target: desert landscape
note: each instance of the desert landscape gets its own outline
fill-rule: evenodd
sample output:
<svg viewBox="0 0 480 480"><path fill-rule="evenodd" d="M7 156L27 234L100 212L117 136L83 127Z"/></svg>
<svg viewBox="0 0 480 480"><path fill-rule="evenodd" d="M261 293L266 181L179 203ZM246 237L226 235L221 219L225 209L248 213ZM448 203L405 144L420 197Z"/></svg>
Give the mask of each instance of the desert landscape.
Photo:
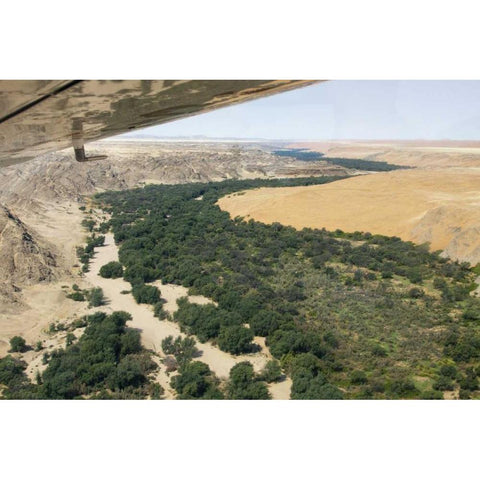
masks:
<svg viewBox="0 0 480 480"><path fill-rule="evenodd" d="M477 144L445 143L441 145L403 142L337 142L284 145L189 142L106 141L90 145L90 152L109 155L107 160L83 164L74 161L71 152L48 154L31 162L2 169L0 173L0 257L2 264L0 279L0 357L9 351L9 340L16 335L22 336L30 346L42 342L43 350L14 354L28 363L27 374L31 380L46 368L41 357L65 344L67 333L60 331L52 332L51 325L60 321L70 325L85 315L99 310L68 298L66 294L74 283L81 289L102 288L107 302L100 310L108 312L123 310L132 314L131 326L139 330L144 347L157 353L156 380L164 389L164 398L175 398L175 393L161 361L165 357L160 343L168 336L184 336L177 323L167 320L159 322L150 306L136 303L131 295L120 292L129 290L130 285L122 279L105 279L98 275L101 265L118 259L118 249L110 232L106 234L105 245L96 249L88 272L82 274L75 249L85 243L87 233L82 224L86 210L91 208L89 197L95 193L110 190L122 190L152 184L176 184L219 181L229 179L265 179L327 176L350 177L322 185L253 189L228 195L217 202L233 218L238 216L270 224L276 222L297 228L310 227L349 232L360 231L399 237L419 244L428 242L431 250L441 250L444 256L474 265L480 262L480 148ZM226 379L232 366L249 360L257 373L273 358L265 343L265 337L256 336L254 342L260 347L258 352L246 355L232 355L207 342L198 342L200 357L220 379ZM176 300L187 296L190 302L203 305L213 302L208 297L189 294L187 287L157 281L167 311L171 316L178 309ZM382 161L409 168L386 172L362 171L328 163L328 157L336 157ZM276 148L300 148L323 153L326 160L302 161L292 157L274 155ZM268 384L273 399L289 399L292 382L288 376L284 381ZM99 223L106 215L99 211L95 215ZM78 336L84 331L80 327L73 332Z"/></svg>
<svg viewBox="0 0 480 480"><path fill-rule="evenodd" d="M90 152L108 154L108 159L101 162L82 164L76 163L70 151L49 154L32 161L0 170L0 257L2 264L0 275L0 357L7 355L10 347L9 340L14 336L22 336L30 346L40 341L45 347L37 352L30 350L19 356L28 363L27 375L32 379L45 368L41 361L44 354L65 345L66 332L49 332L50 325L64 321L68 324L96 310L66 297L67 289L74 283L84 290L98 286L103 288L109 301L105 311L126 310L135 313L133 325L142 330L142 342L148 349L161 350L160 341L167 336L181 334L178 326L172 322L159 323L148 306L136 304L132 297L120 294L122 279L106 280L98 276L98 269L111 258L116 258L117 250L111 236L93 259L91 271L84 275L80 270L75 249L85 243L87 233L81 225L89 195L106 190L119 190L156 183L169 184L223 180L230 178L255 178L300 177L306 175L346 175L347 169L322 162L314 165L293 159L276 157L268 150L255 144L240 147L236 144L183 142L163 143L143 141L110 141L89 145ZM231 367L246 358L233 356L207 344L202 344L202 358L221 379L227 376ZM159 284L167 312L175 312L177 298L189 295L183 286ZM259 336L256 340L262 351L249 359L258 372L271 356ZM289 379L271 386L272 398L289 398ZM159 376L167 399L172 396L164 371L160 369ZM209 299L188 296L191 302L203 302Z"/></svg>
<svg viewBox="0 0 480 480"><path fill-rule="evenodd" d="M252 190L240 195L231 195L220 200L219 205L234 217L239 216L269 223L278 222L298 228L308 227L332 230L340 229L346 232L361 231L399 237L419 244L429 242L431 250L442 250L445 256L476 265L480 260L480 149L476 143L466 143L463 147L460 142L419 145L413 142L393 143L340 142L320 144L294 144L294 148L309 148L324 152L325 156L387 161L393 164L411 167L410 169L377 173L350 178L330 184L316 186Z"/></svg>

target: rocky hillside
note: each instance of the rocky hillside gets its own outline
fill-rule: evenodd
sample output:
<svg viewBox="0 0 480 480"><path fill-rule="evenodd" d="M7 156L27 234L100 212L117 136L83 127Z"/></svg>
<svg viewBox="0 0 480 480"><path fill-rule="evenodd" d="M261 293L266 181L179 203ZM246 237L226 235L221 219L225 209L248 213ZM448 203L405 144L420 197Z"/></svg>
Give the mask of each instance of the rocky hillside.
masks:
<svg viewBox="0 0 480 480"><path fill-rule="evenodd" d="M166 144L147 142L108 142L87 145L87 155L106 154L108 158L100 161L81 163L76 162L70 150L46 155L29 162L0 169L0 204L4 205L0 211L0 299L18 300L18 293L23 286L57 279L70 272L75 261L75 246L82 243L84 234L81 228L78 207L84 197L105 190L122 190L149 183L165 183L169 184L216 181L233 178L265 178L316 175L344 175L348 171L342 167L330 166L321 161L315 164L277 157L265 150L254 146L239 147L231 144L212 144L196 143Z"/></svg>
<svg viewBox="0 0 480 480"><path fill-rule="evenodd" d="M0 205L0 298L16 301L22 286L35 284L54 280L60 272L60 268L57 258L55 246L45 241L32 231L15 215L7 207Z"/></svg>
<svg viewBox="0 0 480 480"><path fill-rule="evenodd" d="M107 154L108 159L89 163L78 163L73 158L73 152L67 151L46 155L30 162L6 168L0 170L0 201L6 204L26 208L32 208L32 203L69 200L74 201L80 200L83 195L89 195L98 191L111 189L118 190L136 187L144 182L173 184L180 183L217 181L227 179L305 176L312 175L346 175L346 169L321 162L316 163L295 161L291 159L278 157L258 148L241 148L226 144L160 144L148 142L105 142L87 145L88 154Z"/></svg>

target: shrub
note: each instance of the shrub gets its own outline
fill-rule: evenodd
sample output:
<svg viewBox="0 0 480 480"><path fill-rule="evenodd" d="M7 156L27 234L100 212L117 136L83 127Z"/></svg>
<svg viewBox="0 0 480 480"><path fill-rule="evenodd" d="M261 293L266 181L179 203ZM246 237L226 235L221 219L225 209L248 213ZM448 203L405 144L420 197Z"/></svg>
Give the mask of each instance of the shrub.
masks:
<svg viewBox="0 0 480 480"><path fill-rule="evenodd" d="M218 344L221 350L234 354L239 354L249 352L252 350L252 341L254 337L253 333L250 329L240 325L235 325L222 328L218 337Z"/></svg>
<svg viewBox="0 0 480 480"><path fill-rule="evenodd" d="M82 293L78 291L74 291L73 293L67 295L67 298L71 299L75 301L85 301L85 297Z"/></svg>
<svg viewBox="0 0 480 480"><path fill-rule="evenodd" d="M187 337L183 338L179 336L173 340L173 336L169 336L162 340L162 349L166 355L174 355L176 360L178 364L183 365L191 360L198 354L198 350L195 346L195 341L193 337Z"/></svg>
<svg viewBox="0 0 480 480"><path fill-rule="evenodd" d="M26 368L26 363L20 360L16 359L9 355L5 357L0 359L0 384L7 385L17 382L23 377L23 373Z"/></svg>
<svg viewBox="0 0 480 480"><path fill-rule="evenodd" d="M437 380L433 385L434 390L446 391L450 391L454 390L454 385L450 377L440 376Z"/></svg>
<svg viewBox="0 0 480 480"><path fill-rule="evenodd" d="M10 339L10 352L24 352L27 348L25 339L20 336L15 336Z"/></svg>
<svg viewBox="0 0 480 480"><path fill-rule="evenodd" d="M267 387L265 383L256 379L255 376L253 367L250 362L241 362L230 369L229 381L227 386L228 398L231 399L251 399L256 400L269 399L270 395Z"/></svg>
<svg viewBox="0 0 480 480"><path fill-rule="evenodd" d="M99 275L104 278L113 278L111 279L119 278L123 276L123 267L119 262L115 261L111 261L100 268Z"/></svg>
<svg viewBox="0 0 480 480"><path fill-rule="evenodd" d="M66 337L66 345L67 347L71 345L73 345L72 344L76 338L76 337L73 333L69 332Z"/></svg>
<svg viewBox="0 0 480 480"><path fill-rule="evenodd" d="M441 392L434 390L428 390L424 392L423 392L421 396L422 399L427 400L441 400L443 399L443 395Z"/></svg>
<svg viewBox="0 0 480 480"><path fill-rule="evenodd" d="M277 382L282 378L282 370L280 365L277 360L269 360L266 364L260 375L260 378L268 383Z"/></svg>
<svg viewBox="0 0 480 480"><path fill-rule="evenodd" d="M424 296L424 290L417 287L412 287L408 292L408 297L415 299L416 299L420 298Z"/></svg>
<svg viewBox="0 0 480 480"><path fill-rule="evenodd" d="M151 304L154 305L160 301L160 292L158 288L154 286L150 285L140 284L142 285L134 285L132 289L132 293L137 303Z"/></svg>
<svg viewBox="0 0 480 480"><path fill-rule="evenodd" d="M366 375L365 372L358 370L354 370L356 371L353 371L350 377L350 382L355 385L365 384L368 380Z"/></svg>
<svg viewBox="0 0 480 480"><path fill-rule="evenodd" d="M97 307L103 305L104 305L105 301L103 290L99 287L95 287L89 291L87 295L89 302L89 306L93 307Z"/></svg>
<svg viewBox="0 0 480 480"><path fill-rule="evenodd" d="M375 344L372 349L373 356L374 355L380 357L386 357L388 354L387 350L381 345L379 344Z"/></svg>
<svg viewBox="0 0 480 480"><path fill-rule="evenodd" d="M395 394L401 396L405 396L416 393L417 390L412 380L408 378L398 379L393 380L390 386L390 391Z"/></svg>
<svg viewBox="0 0 480 480"><path fill-rule="evenodd" d="M457 375L457 368L453 365L442 365L440 369L440 375L449 378L454 379Z"/></svg>
<svg viewBox="0 0 480 480"><path fill-rule="evenodd" d="M223 396L216 386L214 377L209 367L205 363L196 361L185 364L180 370L178 375L172 378L171 384L178 394L178 398L183 399L208 398L222 398Z"/></svg>
<svg viewBox="0 0 480 480"><path fill-rule="evenodd" d="M261 310L250 319L249 324L251 328L255 335L260 336L267 336L272 333L278 328L279 324L279 315L275 312L267 310Z"/></svg>
<svg viewBox="0 0 480 480"><path fill-rule="evenodd" d="M168 318L168 312L166 312L163 308L164 301L160 300L162 301L155 303L154 308L154 316L160 319L161 320Z"/></svg>

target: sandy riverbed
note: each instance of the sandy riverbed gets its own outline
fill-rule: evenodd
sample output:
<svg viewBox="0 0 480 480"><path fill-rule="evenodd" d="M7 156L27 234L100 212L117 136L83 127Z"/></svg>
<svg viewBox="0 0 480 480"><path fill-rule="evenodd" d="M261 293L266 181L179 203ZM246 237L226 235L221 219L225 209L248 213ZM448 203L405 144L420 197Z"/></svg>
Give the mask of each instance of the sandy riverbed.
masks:
<svg viewBox="0 0 480 480"><path fill-rule="evenodd" d="M161 321L154 316L151 305L137 304L131 294L123 294L119 292L131 290L131 285L122 279L105 279L98 275L101 266L108 262L118 260L118 249L114 242L113 235L109 232L105 237L105 246L95 249L95 255L90 265L90 270L86 275L86 280L94 286L102 287L108 302L104 310L109 311L123 310L128 312L133 316L128 326L140 329L142 342L146 348L153 350L163 356L161 345L162 340L170 335L175 337L182 334L179 327L176 323L166 320ZM219 378L224 379L228 377L230 369L237 363L243 361L250 361L258 373L263 368L270 357L266 349L254 354L234 356L222 351L210 343L202 343L197 341L197 348L202 352L198 360L205 362ZM173 285L159 285L169 311L173 311L177 299L188 293L184 287ZM274 399L284 399L289 398L290 389L288 381L281 384L271 386L271 392ZM168 376L163 372L163 365L157 379L168 393L167 398L172 397ZM199 303L207 303L208 299L196 296L189 300Z"/></svg>

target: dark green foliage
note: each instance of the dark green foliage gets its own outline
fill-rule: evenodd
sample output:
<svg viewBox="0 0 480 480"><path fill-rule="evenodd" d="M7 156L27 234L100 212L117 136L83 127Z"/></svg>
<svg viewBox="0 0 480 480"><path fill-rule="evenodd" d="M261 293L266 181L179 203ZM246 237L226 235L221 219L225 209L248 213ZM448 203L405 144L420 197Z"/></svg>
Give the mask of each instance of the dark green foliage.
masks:
<svg viewBox="0 0 480 480"><path fill-rule="evenodd" d="M422 298L425 294L425 292L421 289L416 287L412 287L408 292L408 296L411 298L415 299Z"/></svg>
<svg viewBox="0 0 480 480"><path fill-rule="evenodd" d="M155 271L151 268L146 267L141 265L134 265L130 266L127 266L123 275L125 280L131 283L132 286L137 285L141 285L146 282L151 282L155 280L157 275Z"/></svg>
<svg viewBox="0 0 480 480"><path fill-rule="evenodd" d="M434 384L433 387L435 390L444 391L450 391L454 390L454 384L451 379L450 377L442 376L440 376Z"/></svg>
<svg viewBox="0 0 480 480"><path fill-rule="evenodd" d="M95 225L95 221L87 218L87 219L82 220L81 225L86 228L89 232L92 232Z"/></svg>
<svg viewBox="0 0 480 480"><path fill-rule="evenodd" d="M267 186L310 185L330 182L335 178L310 178L306 179L228 181L222 183L150 186L129 191L101 193L96 198L113 215L110 224L119 247L119 259L124 268L124 277L134 288L156 279L189 287L189 293L204 295L218 304L194 305L182 299L173 318L187 334L196 335L201 342L212 340L230 351L240 351L235 346L245 336L245 325L249 325L253 334L265 337L270 353L287 367L293 359L309 353L320 363L315 369L294 374L292 393L293 398L421 398L422 392L417 390L411 380L414 375L425 375L423 366L429 362L441 364L445 357L455 361L461 378L470 362L480 356L480 332L471 313L479 302L470 297L474 275L466 264L450 261L429 250L429 246L404 242L399 238L360 232L327 231L307 228L300 230L278 224L266 225L252 220L232 219L215 204L220 197L245 189ZM367 372L368 384L350 384L350 374L356 370ZM457 328L456 339L446 343L447 332L454 324ZM431 281L442 292L442 298L430 292ZM161 318L165 313L157 300L154 312ZM436 380L436 373L430 373L431 380Z"/></svg>
<svg viewBox="0 0 480 480"><path fill-rule="evenodd" d="M321 364L318 358L310 353L304 353L293 357L288 368L292 379L291 399L342 399L344 394L336 387L328 383L326 377L320 370Z"/></svg>
<svg viewBox="0 0 480 480"><path fill-rule="evenodd" d="M158 288L154 286L150 285L141 284L139 285L134 285L132 289L132 293L137 303L153 304L151 305L157 304L160 300L160 292Z"/></svg>
<svg viewBox="0 0 480 480"><path fill-rule="evenodd" d="M381 161L375 161L360 159L325 157L324 154L318 152L310 151L303 149L285 149L281 150L276 150L272 152L279 156L286 156L295 158L302 161L326 161L326 162L342 166L346 168L368 171L389 171L408 168L409 167L400 166Z"/></svg>
<svg viewBox="0 0 480 480"><path fill-rule="evenodd" d="M457 368L453 365L443 365L440 369L440 375L448 378L455 379L457 375Z"/></svg>
<svg viewBox="0 0 480 480"><path fill-rule="evenodd" d="M104 245L105 237L103 236L98 236L94 233L87 239L87 243L85 247L77 247L76 252L79 259L82 264L82 271L85 272L89 271L89 261L93 256L95 247L98 247Z"/></svg>
<svg viewBox="0 0 480 480"><path fill-rule="evenodd" d="M154 366L153 362L143 355L127 355L120 360L113 375L108 380L109 386L113 389L122 390L130 387L133 388L137 388L146 382L146 375Z"/></svg>
<svg viewBox="0 0 480 480"><path fill-rule="evenodd" d="M423 393L422 392L421 398L425 400L439 400L443 399L443 395L441 392L434 390L428 390Z"/></svg>
<svg viewBox="0 0 480 480"><path fill-rule="evenodd" d="M87 297L89 301L89 306L93 307L97 307L105 304L105 300L103 291L100 287L96 287L87 292Z"/></svg>
<svg viewBox="0 0 480 480"><path fill-rule="evenodd" d="M347 168L349 168L366 171L389 171L408 168L403 166L396 165L381 161L373 161L360 159L338 158L328 157L324 157L321 159L327 162Z"/></svg>
<svg viewBox="0 0 480 480"><path fill-rule="evenodd" d="M284 355L291 353L300 353L311 352L318 357L323 357L327 349L321 338L315 334L311 334L295 329L293 324L285 324L282 328L275 331L271 336L267 337L267 343L273 356L279 359Z"/></svg>
<svg viewBox="0 0 480 480"><path fill-rule="evenodd" d="M368 380L366 375L364 371L356 370L351 373L350 378L351 383L355 385L359 385L367 383Z"/></svg>
<svg viewBox="0 0 480 480"><path fill-rule="evenodd" d="M0 359L0 384L6 385L8 386L13 384L18 383L23 380L24 376L24 371L26 368L26 363L20 360L16 359L9 355Z"/></svg>
<svg viewBox="0 0 480 480"><path fill-rule="evenodd" d="M453 358L454 361L459 362L468 362L472 359L480 358L480 334L469 335L465 334L461 336L450 336L445 343L445 353Z"/></svg>
<svg viewBox="0 0 480 480"><path fill-rule="evenodd" d="M281 366L277 360L269 360L266 364L260 375L259 379L263 380L268 383L276 382L282 379L283 376Z"/></svg>
<svg viewBox="0 0 480 480"><path fill-rule="evenodd" d="M67 347L73 344L74 340L76 340L76 336L73 333L69 332L66 337L66 345Z"/></svg>
<svg viewBox="0 0 480 480"><path fill-rule="evenodd" d="M164 301L161 299L160 301L154 304L154 316L160 319L161 320L168 318L168 313L163 309Z"/></svg>
<svg viewBox="0 0 480 480"><path fill-rule="evenodd" d="M462 378L460 379L459 384L461 389L465 391L474 391L479 389L479 383L476 372L472 368L468 368L466 371L466 375Z"/></svg>
<svg viewBox="0 0 480 480"><path fill-rule="evenodd" d="M110 227L110 226L109 222L103 222L99 225L98 230L101 233L107 233L109 231Z"/></svg>
<svg viewBox="0 0 480 480"><path fill-rule="evenodd" d="M171 385L177 392L179 399L220 399L224 397L218 389L216 385L217 382L213 374L205 363L197 361L187 363L180 369L179 375L172 377Z"/></svg>
<svg viewBox="0 0 480 480"><path fill-rule="evenodd" d="M69 298L75 301L85 301L85 297L84 294L78 291L75 291L70 294L67 295L67 298Z"/></svg>
<svg viewBox="0 0 480 480"><path fill-rule="evenodd" d="M148 385L147 375L155 367L148 355L144 353L140 344L139 333L126 328L126 323L131 317L127 312L115 312L108 316L101 311L86 318L88 323L84 333L77 342L64 349L53 352L47 368L43 374L43 384L40 391L45 398L61 399L77 398L94 393L108 386L112 390L123 395L127 393L134 398L142 398L148 393L142 388Z"/></svg>
<svg viewBox="0 0 480 480"><path fill-rule="evenodd" d="M251 352L253 347L252 342L254 336L251 330L241 325L233 325L222 328L218 337L218 346L225 351L236 355L243 353Z"/></svg>
<svg viewBox="0 0 480 480"><path fill-rule="evenodd" d="M413 397L417 396L418 392L412 380L408 378L400 378L392 381L390 387L390 391L392 394L401 398L406 398Z"/></svg>
<svg viewBox="0 0 480 480"><path fill-rule="evenodd" d="M278 156L292 157L302 161L316 161L321 160L324 154L319 152L311 151L301 148L294 148L290 149L274 150L272 153Z"/></svg>
<svg viewBox="0 0 480 480"><path fill-rule="evenodd" d="M27 365L25 362L14 358L9 355L0 359L0 384L5 387L2 393L2 398L9 399L29 399L42 398L42 397L38 390L38 386L31 383L25 373Z"/></svg>
<svg viewBox="0 0 480 480"><path fill-rule="evenodd" d="M387 350L381 345L379 344L375 344L372 349L373 356L374 355L378 357L386 357L388 354Z"/></svg>
<svg viewBox="0 0 480 480"><path fill-rule="evenodd" d="M243 399L258 400L269 399L270 397L266 384L256 378L252 364L249 362L240 362L230 370L229 380L227 388L228 399L245 400Z"/></svg>
<svg viewBox="0 0 480 480"><path fill-rule="evenodd" d="M15 336L10 339L10 352L24 352L27 348L26 342L25 339L19 336Z"/></svg>
<svg viewBox="0 0 480 480"><path fill-rule="evenodd" d="M122 266L119 262L113 261L104 265L100 268L99 275L103 277L104 278L119 278L123 276L123 268Z"/></svg>
<svg viewBox="0 0 480 480"><path fill-rule="evenodd" d="M471 303L467 304L466 308L463 313L462 316L463 319L469 321L479 321L480 319L480 306L479 302L475 302L471 301Z"/></svg>
<svg viewBox="0 0 480 480"><path fill-rule="evenodd" d="M189 303L186 298L177 300L179 308L174 315L174 320L180 324L182 330L190 334L195 334L202 343L218 336L222 319L228 317L228 313L212 305L198 305Z"/></svg>
<svg viewBox="0 0 480 480"><path fill-rule="evenodd" d="M274 332L279 327L280 323L280 315L274 311L266 310L261 310L252 317L251 318L249 323L250 327L256 336L267 336Z"/></svg>
<svg viewBox="0 0 480 480"><path fill-rule="evenodd" d="M191 337L187 337L183 338L179 336L174 339L173 336L167 336L162 342L162 349L166 355L174 355L174 356L178 364L181 366L191 361L194 357L198 355L198 351L195 345L195 340Z"/></svg>

